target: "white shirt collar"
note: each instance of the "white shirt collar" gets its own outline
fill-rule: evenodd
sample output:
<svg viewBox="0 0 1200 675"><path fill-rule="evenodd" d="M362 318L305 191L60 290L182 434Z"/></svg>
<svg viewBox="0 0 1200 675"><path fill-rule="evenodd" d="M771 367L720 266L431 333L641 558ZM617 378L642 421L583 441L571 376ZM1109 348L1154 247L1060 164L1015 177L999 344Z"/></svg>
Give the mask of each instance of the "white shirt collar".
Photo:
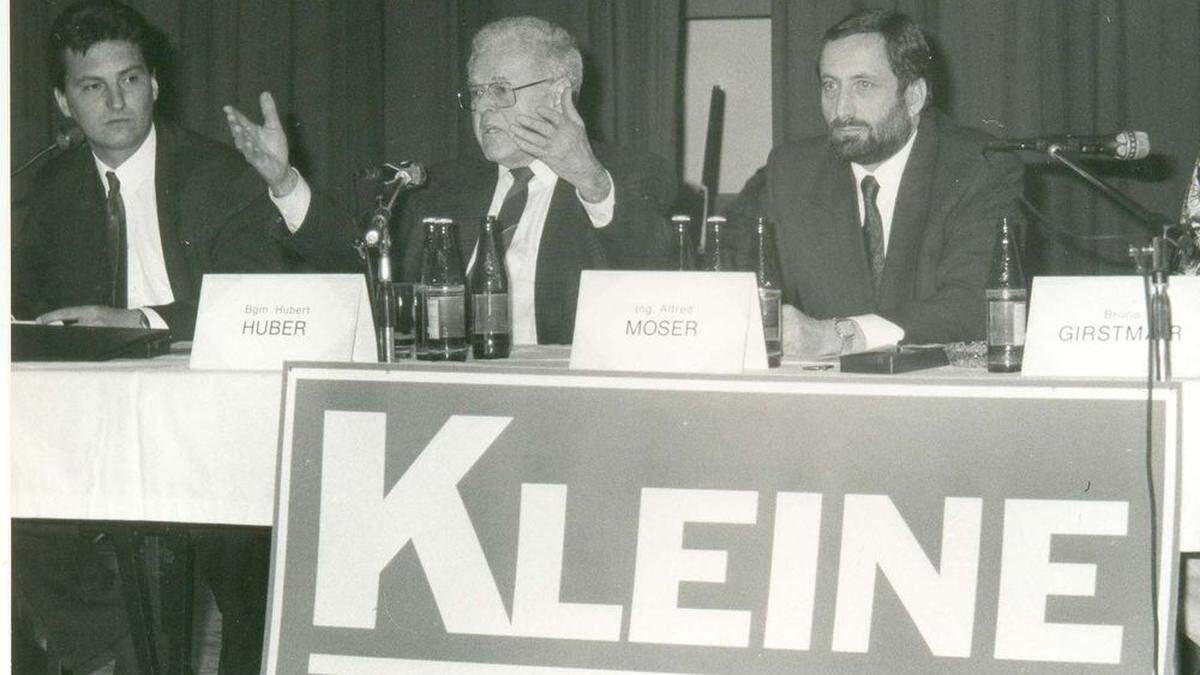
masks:
<svg viewBox="0 0 1200 675"><path fill-rule="evenodd" d="M93 153L96 166L107 192L108 186L106 175L109 171L115 172L121 184L123 194L138 188L147 182L153 180L155 169L156 145L156 127L152 125L146 138L132 156L115 169L109 166Z"/></svg>
<svg viewBox="0 0 1200 675"><path fill-rule="evenodd" d="M856 163L850 163L855 179L856 186L861 185L862 178L868 175L874 176L880 184L897 185L899 184L907 162L913 148L919 123L914 125L913 131L904 146L896 153L884 161L873 171L868 171L863 165Z"/></svg>
<svg viewBox="0 0 1200 675"><path fill-rule="evenodd" d="M538 159L534 159L528 166L534 174L530 182L536 181L540 183L545 182L552 178L557 180L557 175L545 163ZM498 172L500 179L504 179L511 180L511 169L497 163Z"/></svg>

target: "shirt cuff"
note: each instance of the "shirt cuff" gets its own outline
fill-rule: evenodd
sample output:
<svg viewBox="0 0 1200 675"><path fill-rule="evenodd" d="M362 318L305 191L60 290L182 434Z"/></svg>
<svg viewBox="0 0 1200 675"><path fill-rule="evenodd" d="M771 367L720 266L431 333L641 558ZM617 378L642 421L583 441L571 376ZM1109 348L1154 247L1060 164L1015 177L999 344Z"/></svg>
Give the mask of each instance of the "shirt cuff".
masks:
<svg viewBox="0 0 1200 675"><path fill-rule="evenodd" d="M865 350L871 350L890 345L898 344L904 337L905 333L904 329L888 320L875 314L847 317L858 325L865 338Z"/></svg>
<svg viewBox="0 0 1200 675"><path fill-rule="evenodd" d="M155 311L147 307L140 307L139 309L147 319L152 329L168 329L169 327L163 318Z"/></svg>
<svg viewBox="0 0 1200 675"><path fill-rule="evenodd" d="M594 227L598 229L605 227L612 221L614 211L616 186L609 172L605 170L611 186L607 197L596 203L587 202L576 189L576 196L588 215Z"/></svg>
<svg viewBox="0 0 1200 675"><path fill-rule="evenodd" d="M311 189L303 177L293 166L290 171L295 172L297 177L296 185L290 193L282 197L275 197L268 188L268 195L282 216L289 231L294 234L303 223L310 205L312 196Z"/></svg>

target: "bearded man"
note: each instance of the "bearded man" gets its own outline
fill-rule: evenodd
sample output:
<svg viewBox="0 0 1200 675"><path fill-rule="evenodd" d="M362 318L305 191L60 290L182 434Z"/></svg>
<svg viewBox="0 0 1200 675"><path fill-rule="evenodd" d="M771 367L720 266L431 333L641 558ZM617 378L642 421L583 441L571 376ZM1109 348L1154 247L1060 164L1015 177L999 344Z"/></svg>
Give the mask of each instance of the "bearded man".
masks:
<svg viewBox="0 0 1200 675"><path fill-rule="evenodd" d="M783 336L785 353L803 357L830 356L903 342L922 343L985 339L986 322L985 289L993 234L1000 217L1016 215L1022 179L1021 164L1009 157L983 157L981 150L989 135L956 126L943 114L927 107L932 89L928 77L932 53L919 27L900 13L871 10L850 15L826 32L819 62L822 110L828 134L774 147L767 164L749 181L730 211L735 219L762 215L775 222L784 286Z"/></svg>

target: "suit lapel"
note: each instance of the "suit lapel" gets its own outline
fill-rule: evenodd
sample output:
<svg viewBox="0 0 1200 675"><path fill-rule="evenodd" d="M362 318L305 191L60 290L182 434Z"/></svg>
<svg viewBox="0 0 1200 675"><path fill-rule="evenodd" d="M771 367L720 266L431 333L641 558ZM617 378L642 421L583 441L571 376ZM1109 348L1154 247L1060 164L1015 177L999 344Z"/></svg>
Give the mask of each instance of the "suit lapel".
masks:
<svg viewBox="0 0 1200 675"><path fill-rule="evenodd" d="M453 203L461 204L465 208L456 215L459 241L464 265L470 265L479 235L479 220L486 216L497 185L498 171L493 163L482 163L473 169L475 173L471 180L466 181L461 199L455 199Z"/></svg>
<svg viewBox="0 0 1200 675"><path fill-rule="evenodd" d="M928 208L937 148L937 136L931 113L926 113L921 120L913 147L903 172L892 221L884 270L877 299L878 307L891 307L903 302L905 290L915 288L915 277L921 237L928 222Z"/></svg>
<svg viewBox="0 0 1200 675"><path fill-rule="evenodd" d="M73 250L77 246L90 253L86 267L95 271L95 275L84 275L77 283L94 283L95 301L106 305L112 281L113 272L111 268L106 219L106 187L98 171L90 148L85 146L78 149L71 170L65 173L68 194L75 187L79 192L79 199L65 199L57 203L62 209L57 218L66 226L66 238L58 244ZM79 274L78 270L72 274Z"/></svg>
<svg viewBox="0 0 1200 675"><path fill-rule="evenodd" d="M155 164L155 185L161 246L167 274L175 302L191 301L195 299L195 292L180 243L180 231L179 216L181 193L178 141L170 127L159 124L157 130L158 137Z"/></svg>
<svg viewBox="0 0 1200 675"><path fill-rule="evenodd" d="M849 291L852 297L870 298L872 294L870 269L866 254L857 201L857 186L849 163L837 157L831 148L826 148L830 158L824 165L834 169L817 176L816 207L825 211L826 215L815 220L825 231L818 233L818 241L834 242L834 250L829 252L832 260L845 261L838 286Z"/></svg>

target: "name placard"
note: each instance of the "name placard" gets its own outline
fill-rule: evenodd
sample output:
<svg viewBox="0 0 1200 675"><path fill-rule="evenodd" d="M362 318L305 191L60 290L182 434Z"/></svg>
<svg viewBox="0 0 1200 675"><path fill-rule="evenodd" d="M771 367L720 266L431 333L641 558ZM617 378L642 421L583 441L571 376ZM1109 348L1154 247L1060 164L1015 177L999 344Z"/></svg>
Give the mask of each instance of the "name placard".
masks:
<svg viewBox="0 0 1200 675"><path fill-rule="evenodd" d="M354 274L266 274L224 275L210 274L204 276L189 367L196 369L279 369L285 360L377 362L373 322L364 277Z"/></svg>
<svg viewBox="0 0 1200 675"><path fill-rule="evenodd" d="M767 366L761 314L755 277L750 273L607 271L588 270L582 273L570 365L574 369L709 373L739 373L745 370L765 370Z"/></svg>
<svg viewBox="0 0 1200 675"><path fill-rule="evenodd" d="M1056 376L1146 377L1148 365L1148 322L1143 279L1136 276L1114 277L1036 277L1033 282L1022 374L1029 376ZM1200 277L1171 277L1168 283L1172 314L1171 359L1173 377L1200 377Z"/></svg>

